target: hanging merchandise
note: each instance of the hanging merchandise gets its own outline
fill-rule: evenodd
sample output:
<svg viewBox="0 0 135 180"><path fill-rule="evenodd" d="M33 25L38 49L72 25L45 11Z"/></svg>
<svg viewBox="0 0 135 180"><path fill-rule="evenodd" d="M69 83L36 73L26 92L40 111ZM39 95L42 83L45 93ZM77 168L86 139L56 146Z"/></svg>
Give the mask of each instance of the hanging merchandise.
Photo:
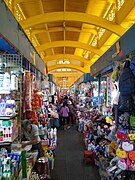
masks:
<svg viewBox="0 0 135 180"><path fill-rule="evenodd" d="M119 110L121 111L126 112L130 112L134 109L133 108L132 96L128 95L126 96L123 95L123 97L120 93L120 97L119 101L120 99Z"/></svg>
<svg viewBox="0 0 135 180"><path fill-rule="evenodd" d="M112 80L110 75L108 78L107 76L107 80L106 91L106 106L110 106L112 101L112 97L111 92L112 94Z"/></svg>
<svg viewBox="0 0 135 180"><path fill-rule="evenodd" d="M96 81L92 82L91 89L92 87L92 92L91 103L93 107L97 107L98 105L98 98L99 100L98 91L98 83L99 82Z"/></svg>
<svg viewBox="0 0 135 180"><path fill-rule="evenodd" d="M28 71L26 71L24 77L24 111L30 111L32 109L31 102L32 88L32 77L30 72Z"/></svg>
<svg viewBox="0 0 135 180"><path fill-rule="evenodd" d="M133 57L130 63L130 68L134 76L135 76L135 57Z"/></svg>
<svg viewBox="0 0 135 180"><path fill-rule="evenodd" d="M119 93L118 84L117 82L112 82L112 89L113 89L111 94L112 98L111 104L114 105L118 105L119 101L120 91Z"/></svg>
<svg viewBox="0 0 135 180"><path fill-rule="evenodd" d="M120 95L120 99L119 110L122 111L130 111L130 113L133 109L133 100L132 96L135 92L135 78L130 68L130 62L128 59L125 63L125 65L120 77L119 84Z"/></svg>
<svg viewBox="0 0 135 180"><path fill-rule="evenodd" d="M10 74L7 72L6 71L4 75L3 86L3 90L7 91L10 90Z"/></svg>
<svg viewBox="0 0 135 180"><path fill-rule="evenodd" d="M121 73L122 66L123 65L118 62L116 62L116 64L115 68L114 68L111 76L113 81L116 82L118 81Z"/></svg>
<svg viewBox="0 0 135 180"><path fill-rule="evenodd" d="M96 109L93 105L95 105L92 103L92 109L90 109L90 115L86 109L79 113L82 114L78 117L79 121L79 131L84 132L84 140L86 149L84 152L84 164L89 163L93 156L94 158L94 164L99 167L99 173L102 179L121 179L126 175L124 174L131 171L135 171L135 164L134 160L135 154L135 148L134 144L135 138L135 121L133 107L133 100L132 98L134 94L135 89L129 89L134 86L129 87L132 81L129 73L129 80L127 83L127 79L121 80L126 77L120 77L119 87L118 88L118 82L114 81L112 83L112 76L107 76L106 102L106 106L104 116L99 111L98 106ZM115 108L112 112L112 104L119 107L117 114L114 114ZM86 150L94 155L92 156L86 157ZM116 115L118 119L116 126L114 120ZM122 85L122 88L120 88L120 85ZM128 91L125 90L127 87ZM121 89L119 93L119 88ZM129 101L131 97L131 102ZM132 105L132 108L129 106ZM118 80L118 76L116 79ZM120 94L120 99L119 97Z"/></svg>
<svg viewBox="0 0 135 180"><path fill-rule="evenodd" d="M99 96L100 100L100 104L105 104L106 88L106 79L102 79L104 80L101 80L101 84L100 97Z"/></svg>
<svg viewBox="0 0 135 180"><path fill-rule="evenodd" d="M18 78L15 72L11 71L11 84L10 89L13 90L18 90Z"/></svg>
<svg viewBox="0 0 135 180"><path fill-rule="evenodd" d="M2 90L3 86L4 74L3 72L0 72L0 92Z"/></svg>
<svg viewBox="0 0 135 180"><path fill-rule="evenodd" d="M135 128L135 116L131 115L130 118L130 126L133 128Z"/></svg>
<svg viewBox="0 0 135 180"><path fill-rule="evenodd" d="M119 89L122 96L127 95L125 96L130 95L134 93L135 93L135 78L130 68L130 62L128 59L125 63L124 69L123 70L120 76L119 83Z"/></svg>

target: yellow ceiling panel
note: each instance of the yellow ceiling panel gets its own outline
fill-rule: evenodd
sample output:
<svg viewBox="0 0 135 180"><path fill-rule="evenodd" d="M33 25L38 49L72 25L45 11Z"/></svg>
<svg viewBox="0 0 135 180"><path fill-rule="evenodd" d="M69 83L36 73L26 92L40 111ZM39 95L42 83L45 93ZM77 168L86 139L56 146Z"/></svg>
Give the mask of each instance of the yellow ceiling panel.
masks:
<svg viewBox="0 0 135 180"><path fill-rule="evenodd" d="M41 6L40 1L34 0L29 0L27 1L22 2L24 1L22 1L19 5L20 7L23 11L23 13L24 13L26 18L27 18L41 14ZM30 10L29 8L30 6Z"/></svg>
<svg viewBox="0 0 135 180"><path fill-rule="evenodd" d="M36 34L37 41L38 39L39 44L43 44L47 42L50 42L48 35L49 34L42 32L44 33Z"/></svg>
<svg viewBox="0 0 135 180"><path fill-rule="evenodd" d="M43 5L44 11L45 13L59 11L63 11L64 9L64 1L62 0L41 0Z"/></svg>
<svg viewBox="0 0 135 180"><path fill-rule="evenodd" d="M65 47L65 54L74 54L75 50L75 48L71 47Z"/></svg>
<svg viewBox="0 0 135 180"><path fill-rule="evenodd" d="M135 0L67 0L13 0L11 1L5 0L6 3L26 32L31 42L35 45L36 49L43 59L48 65L48 69L60 78L64 75L62 74L69 72L69 77L73 73L74 76L73 81L79 77L79 76L74 75L90 71L90 65L93 63L109 49L116 40L134 24L135 20ZM61 60L66 59L71 63L65 66L65 69L63 64L59 65L56 63ZM67 79L70 81L71 76Z"/></svg>
<svg viewBox="0 0 135 180"><path fill-rule="evenodd" d="M48 28L57 27L62 27L63 26L63 22L49 22L51 23L47 23Z"/></svg>
<svg viewBox="0 0 135 180"><path fill-rule="evenodd" d="M54 49L53 47L55 54L63 54L64 52L64 48L60 47L55 47Z"/></svg>
<svg viewBox="0 0 135 180"><path fill-rule="evenodd" d="M106 0L91 0L93 1L90 0L87 8L87 13L92 14L98 16L103 16L103 13L106 12L107 8L108 7L110 3Z"/></svg>
<svg viewBox="0 0 135 180"><path fill-rule="evenodd" d="M64 34L64 32L62 31L58 32L50 32L50 35L51 41L59 41L63 40Z"/></svg>
<svg viewBox="0 0 135 180"><path fill-rule="evenodd" d="M45 56L47 56L51 54L52 56L53 54L52 49L48 49L43 52L45 52Z"/></svg>
<svg viewBox="0 0 135 180"><path fill-rule="evenodd" d="M79 32L74 32L70 31L69 33L69 31L65 31L65 40L70 40L77 41L79 37L80 32L79 34Z"/></svg>
<svg viewBox="0 0 135 180"><path fill-rule="evenodd" d="M79 1L74 0L70 1L72 0L66 0L66 11L75 11L76 9L76 12L85 12L88 4L88 0L77 0Z"/></svg>

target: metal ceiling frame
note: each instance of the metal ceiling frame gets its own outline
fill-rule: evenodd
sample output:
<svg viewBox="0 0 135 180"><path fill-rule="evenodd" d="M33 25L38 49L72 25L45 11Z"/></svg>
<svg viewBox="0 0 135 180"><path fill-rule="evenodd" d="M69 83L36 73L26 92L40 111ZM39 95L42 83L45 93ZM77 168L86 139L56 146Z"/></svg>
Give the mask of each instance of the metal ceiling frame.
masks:
<svg viewBox="0 0 135 180"><path fill-rule="evenodd" d="M60 59L69 59L70 60L71 59L83 62L90 65L93 63L91 61L84 58L83 57L70 54L64 54L66 55L62 54L57 54L54 56L55 55L47 56L44 58L44 62L46 62L46 63L50 61L56 61Z"/></svg>
<svg viewBox="0 0 135 180"><path fill-rule="evenodd" d="M59 32L64 31L63 27L54 27L50 28L48 30L44 29L35 29L31 30L31 35L35 35L43 33ZM76 32L81 33L79 32L84 33L97 35L97 30L92 28L91 29L85 28L82 29L74 27L66 27L65 31L68 32L66 31L71 32Z"/></svg>
<svg viewBox="0 0 135 180"><path fill-rule="evenodd" d="M75 76L80 77L83 73L75 71L76 72L72 71L73 72L68 71L64 72L62 70L62 75L61 72L53 72L53 75L57 77L57 78L62 77L77 77Z"/></svg>
<svg viewBox="0 0 135 180"><path fill-rule="evenodd" d="M48 13L42 14L25 19L27 20L20 21L20 23L24 29L32 28L33 27L39 24L54 22L65 21L70 21L75 22L73 21L80 22L93 25L99 27L101 27L107 30L120 36L126 31L126 29L119 25L113 22L107 20L101 17L99 17L89 14L77 12L50 12L52 13Z"/></svg>
<svg viewBox="0 0 135 180"><path fill-rule="evenodd" d="M51 41L53 42L46 43L36 47L37 50L39 51L43 51L47 49L58 47L73 47L88 50L86 51L90 51L100 56L104 53L99 49L95 48L88 44L83 43L76 41Z"/></svg>
<svg viewBox="0 0 135 180"><path fill-rule="evenodd" d="M87 39L83 44L82 41L78 39L78 41L66 41L66 32L74 32L79 33L85 36L90 35L90 39L92 36L92 34L98 38L98 27L108 30L104 33L113 33L119 36L123 35L127 29L121 26L127 27L123 24L121 25L124 19L132 10L135 6L135 0L126 0L120 10L116 9L115 18L115 22L110 21L105 19L107 17L100 17L89 14L90 12L90 1L88 2L87 9L85 13L77 12L72 12L66 11L66 0L63 0L64 4L63 11L47 13L45 13L43 5L43 0L39 0L41 7L41 14L23 20L19 22L22 26L24 30L30 30L30 36L38 41L38 37L42 37L44 34L41 33L46 33L47 37L46 43L40 45L38 42L38 46L35 46L36 49L43 54L44 53L43 58L45 63L52 61L57 61L63 59L67 59L72 63L66 65L64 64L57 64L51 67L51 63L47 65L50 72L55 69L64 68L76 69L76 70L84 73L88 70L89 73L88 67L92 64L92 57L96 57L101 56L104 52L95 47L101 48L106 40L105 38L110 37L109 35L103 37L103 42L94 47L90 45L90 40L88 45ZM49 27L48 23L55 23L60 22L64 23L69 22L81 22L82 26L77 28L77 27L68 26L64 27L65 26L59 27ZM52 41L51 37L52 33L56 32L63 32L64 36L63 41ZM19 3L21 8L21 3L30 3L31 5L32 0L12 0L12 9L15 15L14 9L15 10ZM70 54L65 54L65 47L74 47L78 49L80 53ZM82 57L82 51L90 51L93 56L91 54L91 60L88 60ZM64 49L63 54L55 54L55 47L63 47ZM95 26L94 28L83 28L83 24L87 24ZM46 57L45 55L46 53L49 54L48 51L44 52L46 49L51 49L52 53ZM105 0L112 4L116 4L116 0ZM75 60L78 65L73 65L72 62ZM42 25L43 28L38 29L38 25ZM111 12L106 9L107 13ZM83 62L78 64L77 61ZM42 36L35 36L40 34ZM85 68L84 65L88 65ZM26 5L28 4L23 4Z"/></svg>
<svg viewBox="0 0 135 180"><path fill-rule="evenodd" d="M66 68L73 69L77 70L83 73L87 73L91 71L90 70L89 66L87 67L81 67L76 65L70 64L56 64L58 65L50 66L48 68L48 72L50 72L56 69L63 69L65 68L68 69Z"/></svg>

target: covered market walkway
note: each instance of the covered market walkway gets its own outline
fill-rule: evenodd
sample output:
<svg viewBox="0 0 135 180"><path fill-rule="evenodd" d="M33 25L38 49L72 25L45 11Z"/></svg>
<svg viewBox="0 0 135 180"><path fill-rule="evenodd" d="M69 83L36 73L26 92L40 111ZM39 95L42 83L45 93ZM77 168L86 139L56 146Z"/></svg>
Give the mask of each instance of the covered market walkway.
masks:
<svg viewBox="0 0 135 180"><path fill-rule="evenodd" d="M72 127L68 130L60 130L58 133L58 147L56 148L55 167L53 171L52 172L52 180L99 180L98 170L96 166L90 165L84 165L83 162L83 153L84 147L83 138L83 134L77 131L75 127Z"/></svg>

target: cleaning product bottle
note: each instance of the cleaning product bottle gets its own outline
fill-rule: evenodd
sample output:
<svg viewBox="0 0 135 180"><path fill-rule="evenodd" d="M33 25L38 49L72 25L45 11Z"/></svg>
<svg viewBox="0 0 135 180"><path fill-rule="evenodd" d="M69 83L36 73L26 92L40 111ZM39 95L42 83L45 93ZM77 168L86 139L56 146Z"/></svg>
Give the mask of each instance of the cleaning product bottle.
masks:
<svg viewBox="0 0 135 180"><path fill-rule="evenodd" d="M11 88L10 86L11 90L18 90L18 78L15 72L11 71Z"/></svg>
<svg viewBox="0 0 135 180"><path fill-rule="evenodd" d="M22 171L22 178L27 178L27 170L26 157L26 151L22 151L21 153L21 157Z"/></svg>
<svg viewBox="0 0 135 180"><path fill-rule="evenodd" d="M4 77L3 89L7 91L11 90L10 89L10 74L7 72L5 72Z"/></svg>
<svg viewBox="0 0 135 180"><path fill-rule="evenodd" d="M3 128L4 127L0 126L0 142L3 142L4 141Z"/></svg>

